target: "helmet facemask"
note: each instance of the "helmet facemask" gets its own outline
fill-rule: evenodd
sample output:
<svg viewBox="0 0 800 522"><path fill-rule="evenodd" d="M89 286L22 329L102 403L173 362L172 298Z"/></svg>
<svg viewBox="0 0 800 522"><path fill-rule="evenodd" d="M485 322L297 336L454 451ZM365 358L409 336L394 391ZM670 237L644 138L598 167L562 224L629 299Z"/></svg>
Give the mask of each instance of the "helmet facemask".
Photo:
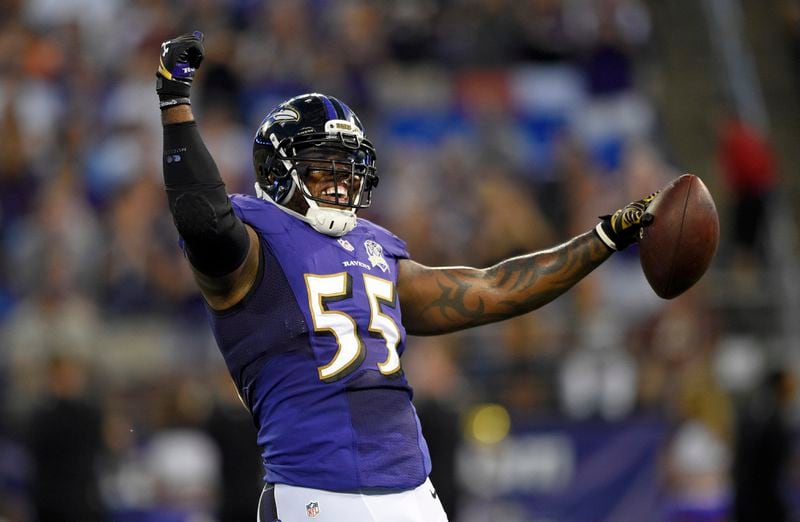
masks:
<svg viewBox="0 0 800 522"><path fill-rule="evenodd" d="M346 209L367 208L371 203L372 188L376 185L375 167L363 161L363 152L355 151L355 154L344 153L340 150L319 147L316 151L307 149L301 152L291 160L293 168L291 174L296 176L297 185L305 198L326 206L340 207Z"/></svg>
<svg viewBox="0 0 800 522"><path fill-rule="evenodd" d="M326 133L309 133L280 140L272 133L269 138L277 154L270 155L259 169L259 181L255 184L258 195L266 194L268 198L302 218L318 231L327 235L341 236L353 229L356 223L355 210L370 206L372 190L378 183L375 165L375 152L370 142L362 137L361 131L348 122L339 120L326 121ZM307 206L304 214L302 208L290 208L289 204L298 188ZM338 125L354 132L334 131Z"/></svg>

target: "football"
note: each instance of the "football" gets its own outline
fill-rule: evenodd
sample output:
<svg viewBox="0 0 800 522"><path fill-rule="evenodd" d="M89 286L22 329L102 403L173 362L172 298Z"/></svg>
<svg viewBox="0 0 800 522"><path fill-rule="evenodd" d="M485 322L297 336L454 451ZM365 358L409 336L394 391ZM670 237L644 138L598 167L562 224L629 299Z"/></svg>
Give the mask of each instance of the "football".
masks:
<svg viewBox="0 0 800 522"><path fill-rule="evenodd" d="M719 239L719 222L715 204L709 191L700 178L691 174L684 174L663 188L646 210L655 217L652 224L644 228L639 244L640 263L647 280L657 295L665 299L671 299L683 293L697 282L707 270L716 251Z"/></svg>

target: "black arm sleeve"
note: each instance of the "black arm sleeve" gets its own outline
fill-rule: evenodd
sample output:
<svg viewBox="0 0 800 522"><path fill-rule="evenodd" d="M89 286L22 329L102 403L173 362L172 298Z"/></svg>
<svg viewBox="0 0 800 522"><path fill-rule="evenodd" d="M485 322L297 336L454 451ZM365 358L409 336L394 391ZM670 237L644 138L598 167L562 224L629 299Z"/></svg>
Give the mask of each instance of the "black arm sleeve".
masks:
<svg viewBox="0 0 800 522"><path fill-rule="evenodd" d="M170 209L177 229L184 241L188 258L194 268L205 275L217 277L229 274L243 263L249 248L249 237L244 223L235 215L217 167L202 140L195 122L164 125L164 144L163 173Z"/></svg>

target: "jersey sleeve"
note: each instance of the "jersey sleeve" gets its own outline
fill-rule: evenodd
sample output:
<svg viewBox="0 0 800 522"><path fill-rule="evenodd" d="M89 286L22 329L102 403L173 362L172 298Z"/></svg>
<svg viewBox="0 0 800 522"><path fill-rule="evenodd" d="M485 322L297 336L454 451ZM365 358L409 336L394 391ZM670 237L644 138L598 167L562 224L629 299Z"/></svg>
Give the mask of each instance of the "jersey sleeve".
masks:
<svg viewBox="0 0 800 522"><path fill-rule="evenodd" d="M359 221L363 222L370 230L386 251L394 257L400 259L410 258L406 242L388 230L370 221L359 218Z"/></svg>
<svg viewBox="0 0 800 522"><path fill-rule="evenodd" d="M258 213L261 210L257 200L251 196L240 194L231 194L230 197L231 204L237 216L245 222L249 222L248 217Z"/></svg>
<svg viewBox="0 0 800 522"><path fill-rule="evenodd" d="M280 233L285 233L288 228L288 220L289 216L279 209L273 204L264 200L249 195L237 194L232 194L230 197L231 204L234 211L241 220L254 228L261 235L265 237Z"/></svg>

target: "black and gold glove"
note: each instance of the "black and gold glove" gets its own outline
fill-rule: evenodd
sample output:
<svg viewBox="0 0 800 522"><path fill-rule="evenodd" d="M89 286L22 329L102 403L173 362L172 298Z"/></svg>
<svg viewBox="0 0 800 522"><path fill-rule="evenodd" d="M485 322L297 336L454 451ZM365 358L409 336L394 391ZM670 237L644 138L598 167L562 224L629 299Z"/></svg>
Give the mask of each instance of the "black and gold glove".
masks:
<svg viewBox="0 0 800 522"><path fill-rule="evenodd" d="M640 239L642 234L642 228L650 225L655 217L645 211L658 193L658 191L645 198L630 203L610 215L600 216L601 222L595 227L595 231L600 239L612 250L622 250Z"/></svg>
<svg viewBox="0 0 800 522"><path fill-rule="evenodd" d="M157 80L156 90L159 97L160 107L163 110L170 107L183 104L190 105L190 92L195 73L202 61L204 56L203 39L203 33L196 31L162 43L161 48L159 66L156 74Z"/></svg>

